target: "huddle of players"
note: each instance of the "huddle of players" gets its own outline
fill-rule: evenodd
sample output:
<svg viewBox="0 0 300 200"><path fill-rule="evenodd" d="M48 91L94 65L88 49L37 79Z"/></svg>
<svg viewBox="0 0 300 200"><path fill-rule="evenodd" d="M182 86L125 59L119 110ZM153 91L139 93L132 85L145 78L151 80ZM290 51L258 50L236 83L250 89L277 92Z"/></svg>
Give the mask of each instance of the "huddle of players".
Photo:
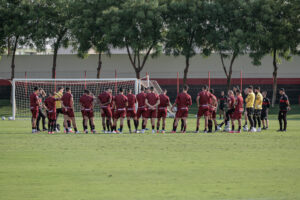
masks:
<svg viewBox="0 0 300 200"><path fill-rule="evenodd" d="M108 88L96 98L89 90L85 90L83 95L80 98L80 103L83 120L84 133L88 133L88 121L92 132L96 134L94 122L94 104L98 103L100 107L102 119L102 123L105 133L122 133L124 120L126 116L129 130L131 133L131 125L130 121L133 120L135 129L134 132L138 132L139 120L142 116L142 128L141 132L144 133L146 129L148 119L151 119L152 133L155 133L155 119L157 118L157 132L159 132L160 122L162 119L162 128L161 132L165 133L165 122L167 115L167 110L170 100L165 89L161 95L155 94L153 86L149 89L142 88L140 93L135 96L130 89L125 97L123 88L119 88L119 93L113 97L112 90ZM268 129L268 109L271 101L266 97L267 92L260 93L260 88L256 87L253 93L253 86L250 86L244 91L247 96L245 100L246 106L246 111L244 112L244 100L242 96L241 91L237 88L228 91L228 96L227 100L218 106L224 110L224 104L228 103L228 109L225 113L225 121L218 125L216 119L218 102L213 89L209 90L208 86L203 86L201 92L199 92L196 99L198 110L197 116L196 133L199 132L200 120L203 115L206 122L204 132L212 132L214 123L216 132L225 124L225 131L230 131L229 126L229 122L231 119L232 126L231 131L235 131L235 119L239 124L237 132L241 132L242 117L242 113L245 113L245 120L244 131L248 131L247 123L250 122L250 132L261 132L261 120L263 123L263 129ZM66 133L70 132L70 122L72 122L75 132L79 133L76 125L74 113L74 101L69 87L63 95L63 88L57 93L50 92L44 103L46 109L49 122L48 133L52 134L56 128L57 113L61 111L64 115L64 125ZM172 133L176 132L179 120L182 121L181 132L185 133L187 128L187 120L189 107L192 105L192 97L187 93L189 88L186 84L181 92L177 97L175 102L171 108L174 112L176 106L177 108L175 119L173 125ZM278 118L280 123L280 131L285 131L287 126L286 113L290 109L288 98L285 93L284 89L280 89L281 98L280 99L280 110ZM36 132L36 121L39 111L39 89L34 87L34 92L30 96L30 104L32 115L32 132ZM58 101L62 102L60 110L56 108ZM120 119L120 127L117 131L117 123ZM284 128L281 126L284 121ZM136 112L136 102L138 107ZM255 129L258 124L258 130Z"/></svg>

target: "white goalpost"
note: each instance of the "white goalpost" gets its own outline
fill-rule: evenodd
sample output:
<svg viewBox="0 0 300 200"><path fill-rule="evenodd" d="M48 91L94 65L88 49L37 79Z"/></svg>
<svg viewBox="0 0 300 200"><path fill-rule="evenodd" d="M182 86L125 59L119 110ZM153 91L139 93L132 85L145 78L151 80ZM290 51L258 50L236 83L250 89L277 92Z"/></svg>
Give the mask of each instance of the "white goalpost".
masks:
<svg viewBox="0 0 300 200"><path fill-rule="evenodd" d="M134 78L113 78L111 79L14 79L12 83L12 106L13 120L23 118L31 118L30 105L30 101L29 97L32 92L34 87L43 88L47 94L51 91L57 92L59 87L67 87L71 88L74 100L74 109L76 117L81 116L79 101L79 99L86 89L90 90L96 97L101 93L107 88L111 88L114 96L117 93L119 88L122 87L127 95L128 90L131 89L134 94L138 94L141 87L141 83L138 79ZM99 110L99 106L95 104L95 111ZM100 114L96 112L97 113L95 117L100 117Z"/></svg>
<svg viewBox="0 0 300 200"><path fill-rule="evenodd" d="M75 116L77 117L81 116L80 108L79 99L86 89L90 90L96 97L101 93L107 88L111 88L113 92L113 95L117 94L120 87L124 89L125 96L130 88L134 94L139 94L141 87L149 87L153 86L156 93L161 94L162 90L157 81L149 79L148 75L146 80L133 78L122 78L100 79L13 79L12 84L12 115L13 120L18 119L27 119L31 118L30 105L30 101L29 97L32 92L34 87L42 88L46 92L47 96L49 92L53 91L57 92L59 87L64 87L62 88L70 87L73 95L74 101L74 106ZM95 104L95 109L96 113L95 117L100 117L99 106ZM169 116L173 116L175 114L170 110L168 110Z"/></svg>

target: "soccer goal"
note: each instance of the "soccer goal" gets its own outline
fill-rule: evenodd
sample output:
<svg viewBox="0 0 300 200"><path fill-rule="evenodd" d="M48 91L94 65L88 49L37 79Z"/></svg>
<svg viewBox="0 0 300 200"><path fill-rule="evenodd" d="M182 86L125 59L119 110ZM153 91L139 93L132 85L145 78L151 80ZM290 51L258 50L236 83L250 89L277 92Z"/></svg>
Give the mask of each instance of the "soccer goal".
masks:
<svg viewBox="0 0 300 200"><path fill-rule="evenodd" d="M27 118L31 118L30 105L30 101L29 97L32 92L34 87L43 88L47 95L51 91L57 91L59 87L67 87L71 88L74 100L74 109L76 117L81 116L80 108L79 99L86 89L90 90L96 97L101 93L107 88L111 88L114 95L118 93L118 90L121 86L125 91L126 95L130 88L134 94L138 94L141 87L141 83L138 79L132 78L118 78L116 79L14 79L12 83L12 104L13 120L18 119ZM99 106L95 104L95 111L99 110ZM96 117L100 117L100 113L96 112Z"/></svg>

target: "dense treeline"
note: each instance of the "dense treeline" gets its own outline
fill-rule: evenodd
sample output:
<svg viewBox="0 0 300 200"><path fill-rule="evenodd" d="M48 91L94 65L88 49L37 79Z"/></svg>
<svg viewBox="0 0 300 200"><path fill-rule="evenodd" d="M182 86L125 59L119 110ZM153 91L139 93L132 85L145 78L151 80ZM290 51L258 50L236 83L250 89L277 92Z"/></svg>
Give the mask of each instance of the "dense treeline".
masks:
<svg viewBox="0 0 300 200"><path fill-rule="evenodd" d="M300 0L294 0L157 0L34 0L30 1L18 0L0 0L0 54L7 52L11 57L11 78L14 79L15 59L16 49L25 45L34 47L39 51L43 51L48 43L53 47L52 77L55 78L57 53L60 47L73 46L80 57L85 58L89 49L94 48L99 55L97 70L97 78L100 77L102 64L101 57L102 53L110 54L110 48L126 48L130 62L136 73L136 77L140 79L140 73L143 69L149 57L156 57L163 52L169 55L177 56L181 55L185 57L184 76L184 83L187 78L191 58L198 53L208 56L213 52L219 54L222 65L227 81L228 89L231 83L231 77L235 60L240 55L248 53L255 65L259 65L263 56L269 54L273 56L273 64L274 91L276 91L278 65L281 59L290 59L292 55L299 54L300 28ZM273 100L275 102L275 92Z"/></svg>

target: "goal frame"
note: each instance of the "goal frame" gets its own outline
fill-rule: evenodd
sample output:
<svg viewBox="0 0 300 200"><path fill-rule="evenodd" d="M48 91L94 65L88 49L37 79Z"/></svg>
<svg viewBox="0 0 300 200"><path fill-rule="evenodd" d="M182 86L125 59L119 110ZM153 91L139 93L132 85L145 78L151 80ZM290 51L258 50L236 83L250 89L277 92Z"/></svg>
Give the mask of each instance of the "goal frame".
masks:
<svg viewBox="0 0 300 200"><path fill-rule="evenodd" d="M136 78L105 78L97 79L79 78L76 79L72 78L57 78L53 79L35 78L28 78L30 79L22 78L16 78L12 80L12 120L15 120L16 118L16 82L21 81L26 81L24 82L31 81L72 81L135 81L135 92L136 96L140 91L141 87L141 80Z"/></svg>

